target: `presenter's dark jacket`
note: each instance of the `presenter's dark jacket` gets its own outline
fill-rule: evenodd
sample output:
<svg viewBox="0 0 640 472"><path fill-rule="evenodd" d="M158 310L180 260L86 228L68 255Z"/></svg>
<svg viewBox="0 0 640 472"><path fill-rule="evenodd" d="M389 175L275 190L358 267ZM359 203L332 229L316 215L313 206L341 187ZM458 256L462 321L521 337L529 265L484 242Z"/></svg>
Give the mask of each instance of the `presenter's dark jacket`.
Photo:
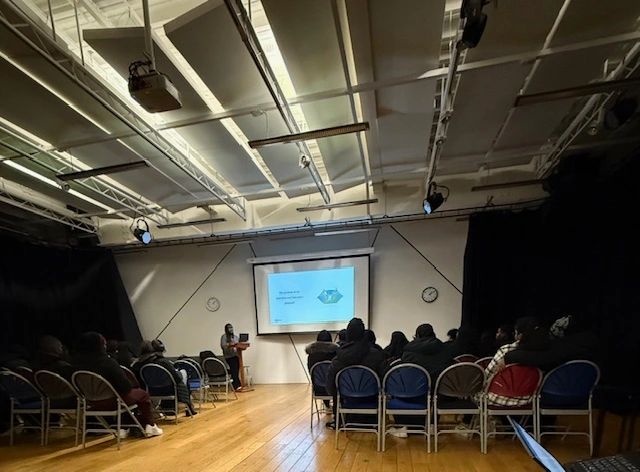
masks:
<svg viewBox="0 0 640 472"><path fill-rule="evenodd" d="M363 365L370 368L375 371L378 375L382 374L385 358L383 351L375 348L365 338L355 342L348 342L341 346L332 362L328 372L327 381L327 392L332 395L336 393L335 379L338 372L344 368L353 365Z"/></svg>
<svg viewBox="0 0 640 472"><path fill-rule="evenodd" d="M326 361L331 361L336 355L338 349L338 345L332 342L320 341L316 341L306 346L305 351L308 356L307 363L309 371L310 371L313 365L319 362Z"/></svg>

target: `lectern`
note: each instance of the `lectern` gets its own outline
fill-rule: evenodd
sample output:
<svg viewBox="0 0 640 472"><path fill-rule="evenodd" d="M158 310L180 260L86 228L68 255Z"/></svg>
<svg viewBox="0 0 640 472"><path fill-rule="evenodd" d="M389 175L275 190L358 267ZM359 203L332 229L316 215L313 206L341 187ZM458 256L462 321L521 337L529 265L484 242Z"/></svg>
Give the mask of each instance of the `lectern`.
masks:
<svg viewBox="0 0 640 472"><path fill-rule="evenodd" d="M245 372L243 358L243 352L250 347L250 343L246 342L238 342L235 346L238 355L239 363L239 371L241 386L237 391L240 392L245 392L255 390L252 388L248 387L245 378Z"/></svg>

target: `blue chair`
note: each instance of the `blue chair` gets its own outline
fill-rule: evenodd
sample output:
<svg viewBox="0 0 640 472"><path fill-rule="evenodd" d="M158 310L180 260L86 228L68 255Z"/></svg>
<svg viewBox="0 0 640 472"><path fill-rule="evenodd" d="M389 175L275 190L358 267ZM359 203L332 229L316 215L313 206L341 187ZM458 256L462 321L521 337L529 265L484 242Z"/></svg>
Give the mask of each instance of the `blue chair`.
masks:
<svg viewBox="0 0 640 472"><path fill-rule="evenodd" d="M412 424L404 424L397 422L397 416L395 426L403 426L407 428L408 434L418 434L425 435L427 444L427 451L431 453L430 434L430 427L431 407L430 396L431 380L428 371L419 365L409 363L395 365L386 374L383 379L382 444L383 453L386 447L386 437L388 433L386 421L387 415L420 416L426 417L424 427Z"/></svg>
<svg viewBox="0 0 640 472"><path fill-rule="evenodd" d="M147 364L141 367L140 374L141 378L152 401L157 404L156 409L175 418L175 423L178 424L179 406L177 387L175 380L171 373L165 367L155 364ZM172 406L163 406L167 402L171 402Z"/></svg>
<svg viewBox="0 0 640 472"><path fill-rule="evenodd" d="M327 381L327 375L332 361L323 361L315 364L311 367L310 374L312 386L311 397L311 423L310 427L313 428L313 424L314 408L315 408L318 423L320 423L320 411L318 407L317 401L330 401L334 398L327 393L326 387Z"/></svg>
<svg viewBox="0 0 640 472"><path fill-rule="evenodd" d="M375 433L377 437L377 450L380 451L381 433L381 389L379 376L371 369L361 365L354 365L339 371L335 380L337 393L335 426L336 424L335 445L338 449L340 431L354 431ZM346 422L345 414L372 415L376 417L375 425L371 423Z"/></svg>
<svg viewBox="0 0 640 472"><path fill-rule="evenodd" d="M13 445L14 439L15 418L19 415L23 414L35 415L30 417L36 419L35 414L40 416L40 426L29 426L23 425L23 429L41 429L41 445L44 445L45 431L45 399L40 391L25 377L15 372L9 371L0 371L0 386L7 394L10 400L10 445Z"/></svg>
<svg viewBox="0 0 640 472"><path fill-rule="evenodd" d="M187 387L190 392L198 392L199 398L199 406L198 410L201 410L208 387L204 381L203 373L201 371L197 362L187 359L181 359L174 362L174 367L178 370L184 370L187 374ZM213 405L215 409L215 403L212 401Z"/></svg>
<svg viewBox="0 0 640 472"><path fill-rule="evenodd" d="M549 372L545 377L536 399L537 404L538 442L545 435L586 435L589 439L590 454L593 454L593 424L592 393L600 378L600 371L597 365L590 361L584 360L576 360L565 363ZM556 415L588 416L588 432L552 431L541 431L541 416L558 416Z"/></svg>
<svg viewBox="0 0 640 472"><path fill-rule="evenodd" d="M480 447L483 452L484 434L482 416L482 402L477 399L483 388L485 380L485 371L478 363L460 362L450 366L441 373L436 381L434 391L434 438L435 452L438 452L438 440L440 434L455 433L478 434L480 438ZM474 419L467 429L457 429L449 427L442 428L438 421L438 415L474 415ZM477 428L475 423L476 417L478 421Z"/></svg>

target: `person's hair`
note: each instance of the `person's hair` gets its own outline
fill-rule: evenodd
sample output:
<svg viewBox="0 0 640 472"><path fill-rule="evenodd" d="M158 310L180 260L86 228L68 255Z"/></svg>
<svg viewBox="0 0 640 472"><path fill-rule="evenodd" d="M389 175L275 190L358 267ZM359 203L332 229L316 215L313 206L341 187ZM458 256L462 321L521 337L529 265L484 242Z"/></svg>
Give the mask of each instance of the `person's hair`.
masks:
<svg viewBox="0 0 640 472"><path fill-rule="evenodd" d="M65 355L65 350L64 346L61 341L57 338L53 336L49 335L44 335L39 339L38 346L38 355L41 359L44 358L62 359Z"/></svg>
<svg viewBox="0 0 640 472"><path fill-rule="evenodd" d="M356 342L360 341L364 338L365 332L364 324L361 318L352 318L348 324L346 331L347 342Z"/></svg>
<svg viewBox="0 0 640 472"><path fill-rule="evenodd" d="M317 335L317 341L326 342L331 342L332 340L331 334L326 330L321 330Z"/></svg>
<svg viewBox="0 0 640 472"><path fill-rule="evenodd" d="M367 329L365 331L365 337L369 343L374 344L376 344L376 336L373 330Z"/></svg>
<svg viewBox="0 0 640 472"><path fill-rule="evenodd" d="M140 354L141 356L153 353L157 352L156 351L153 345L153 341L145 340L141 342L140 349Z"/></svg>
<svg viewBox="0 0 640 472"><path fill-rule="evenodd" d="M338 341L342 342L346 342L347 338L347 330L345 329L343 329L338 332L337 337Z"/></svg>
<svg viewBox="0 0 640 472"><path fill-rule="evenodd" d="M521 335L520 344L522 346L527 344L531 342L536 335L538 330L540 332L540 324L539 320L535 317L531 316L522 317L517 320L515 324L515 332L519 335Z"/></svg>
<svg viewBox="0 0 640 472"><path fill-rule="evenodd" d="M455 328L454 329L450 329L447 333L447 336L452 339L450 340L455 340L457 337L459 330Z"/></svg>
<svg viewBox="0 0 640 472"><path fill-rule="evenodd" d="M79 336L76 346L77 353L82 354L106 354L106 341L104 337L99 333L95 332L86 332Z"/></svg>
<svg viewBox="0 0 640 472"><path fill-rule="evenodd" d="M435 336L435 334L432 325L426 323L418 326L416 329L415 335L417 339L421 339Z"/></svg>
<svg viewBox="0 0 640 472"><path fill-rule="evenodd" d="M166 349L162 341L158 339L155 339L151 341L151 345L155 352L160 353L162 353L166 351Z"/></svg>
<svg viewBox="0 0 640 472"><path fill-rule="evenodd" d="M384 350L387 356L394 358L400 357L405 347L409 342L403 332L399 331L394 331L391 336L391 339L389 344Z"/></svg>
<svg viewBox="0 0 640 472"><path fill-rule="evenodd" d="M117 340L112 339L107 341L107 345L106 349L107 353L112 354L113 354L117 353L119 344Z"/></svg>

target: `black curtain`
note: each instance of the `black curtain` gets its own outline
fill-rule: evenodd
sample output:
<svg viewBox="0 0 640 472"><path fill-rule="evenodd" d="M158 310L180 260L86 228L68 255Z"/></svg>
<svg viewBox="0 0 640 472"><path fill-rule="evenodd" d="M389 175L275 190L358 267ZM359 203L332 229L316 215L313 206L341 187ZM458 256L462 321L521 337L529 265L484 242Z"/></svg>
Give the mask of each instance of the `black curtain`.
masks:
<svg viewBox="0 0 640 472"><path fill-rule="evenodd" d="M602 363L603 381L613 384L627 383L630 377L638 378L636 363L640 358L640 225L636 222L640 200L640 158L635 159L613 168L605 161L579 156L567 162L548 182L551 198L539 209L514 213L485 213L474 215L470 220L464 263L463 323L472 325L478 330L494 329L501 323L512 323L520 316L535 315L548 324L560 316L569 314L586 318L597 332L605 355ZM631 365L635 374L629 375Z"/></svg>
<svg viewBox="0 0 640 472"><path fill-rule="evenodd" d="M107 339L127 340L138 345L141 337L130 302L111 252L102 248L88 249L68 249L43 246L0 236L0 327L0 352L15 344L23 346L31 352L42 334L50 334L60 338L64 344L71 347L79 334L89 330L101 332Z"/></svg>

